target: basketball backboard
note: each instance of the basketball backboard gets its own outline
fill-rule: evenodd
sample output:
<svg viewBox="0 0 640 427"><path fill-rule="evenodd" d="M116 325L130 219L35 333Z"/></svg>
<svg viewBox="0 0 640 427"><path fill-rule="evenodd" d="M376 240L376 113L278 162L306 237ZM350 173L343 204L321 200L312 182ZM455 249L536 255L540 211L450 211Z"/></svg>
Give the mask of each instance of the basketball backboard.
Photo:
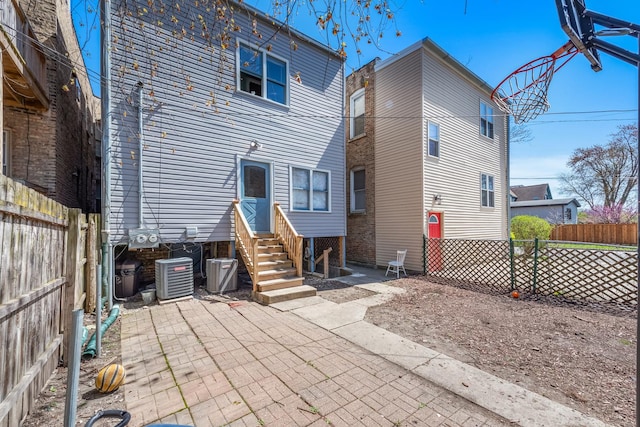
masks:
<svg viewBox="0 0 640 427"><path fill-rule="evenodd" d="M576 48L584 55L591 64L593 71L600 71L602 68L598 52L592 42L594 36L594 25L592 19L584 14L586 8L584 0L556 0L556 4L558 9L560 23L562 28Z"/></svg>

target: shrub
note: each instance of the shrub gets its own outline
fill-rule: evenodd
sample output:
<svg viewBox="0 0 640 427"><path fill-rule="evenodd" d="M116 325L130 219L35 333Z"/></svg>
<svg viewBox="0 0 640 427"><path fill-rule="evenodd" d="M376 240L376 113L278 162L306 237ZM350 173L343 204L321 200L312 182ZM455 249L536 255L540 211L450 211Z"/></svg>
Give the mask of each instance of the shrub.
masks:
<svg viewBox="0 0 640 427"><path fill-rule="evenodd" d="M532 240L536 238L543 240L548 240L551 235L552 226L545 220L538 217L526 215L519 215L511 219L511 230L516 240Z"/></svg>

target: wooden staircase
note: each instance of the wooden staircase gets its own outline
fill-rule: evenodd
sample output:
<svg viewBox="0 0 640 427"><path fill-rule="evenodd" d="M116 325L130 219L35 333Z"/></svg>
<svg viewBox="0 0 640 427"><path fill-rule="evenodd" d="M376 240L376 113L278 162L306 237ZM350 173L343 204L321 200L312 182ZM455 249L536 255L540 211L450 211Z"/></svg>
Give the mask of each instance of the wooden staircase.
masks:
<svg viewBox="0 0 640 427"><path fill-rule="evenodd" d="M252 280L253 285L252 298L264 305L316 295L316 289L303 284L304 278L302 274L302 244L303 236L298 234L286 217L278 203L274 203L275 219L275 234L257 234L252 231L239 206L237 199L234 203L235 235L236 248L240 253Z"/></svg>
<svg viewBox="0 0 640 427"><path fill-rule="evenodd" d="M297 271L282 244L273 234L269 235L259 235L257 242L258 255L257 274L257 283L254 287L253 298L257 301L266 305L277 302L316 295L316 289L310 286L303 285L304 277L297 276Z"/></svg>

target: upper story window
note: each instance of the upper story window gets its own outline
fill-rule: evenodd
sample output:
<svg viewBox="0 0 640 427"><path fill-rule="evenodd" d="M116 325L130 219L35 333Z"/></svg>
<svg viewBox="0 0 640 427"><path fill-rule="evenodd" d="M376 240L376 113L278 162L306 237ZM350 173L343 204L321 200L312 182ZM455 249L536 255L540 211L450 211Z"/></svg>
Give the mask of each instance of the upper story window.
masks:
<svg viewBox="0 0 640 427"><path fill-rule="evenodd" d="M313 211L330 212L330 173L327 171L315 170L303 168L292 167L290 172L291 186L292 210L299 211Z"/></svg>
<svg viewBox="0 0 640 427"><path fill-rule="evenodd" d="M439 125L435 123L429 122L428 125L428 133L427 137L428 143L428 155L432 157L439 157L439 148L440 144L439 129Z"/></svg>
<svg viewBox="0 0 640 427"><path fill-rule="evenodd" d="M484 207L495 207L494 179L494 177L490 175L486 174L481 174L481 205Z"/></svg>
<svg viewBox="0 0 640 427"><path fill-rule="evenodd" d="M11 147L10 134L8 130L3 130L2 149L2 174L8 177L11 173Z"/></svg>
<svg viewBox="0 0 640 427"><path fill-rule="evenodd" d="M364 212L366 209L366 199L365 195L366 185L366 175L364 167L359 169L355 169L351 171L350 184L351 189L350 208L351 212Z"/></svg>
<svg viewBox="0 0 640 427"><path fill-rule="evenodd" d="M363 135L365 132L365 89L362 88L352 94L350 100L350 139Z"/></svg>
<svg viewBox="0 0 640 427"><path fill-rule="evenodd" d="M480 104L480 131L481 135L485 136L492 139L494 138L494 123L493 108L481 101Z"/></svg>
<svg viewBox="0 0 640 427"><path fill-rule="evenodd" d="M238 86L241 91L245 92L283 104L288 104L288 63L270 54L263 50L255 49L245 44L241 43L238 48Z"/></svg>

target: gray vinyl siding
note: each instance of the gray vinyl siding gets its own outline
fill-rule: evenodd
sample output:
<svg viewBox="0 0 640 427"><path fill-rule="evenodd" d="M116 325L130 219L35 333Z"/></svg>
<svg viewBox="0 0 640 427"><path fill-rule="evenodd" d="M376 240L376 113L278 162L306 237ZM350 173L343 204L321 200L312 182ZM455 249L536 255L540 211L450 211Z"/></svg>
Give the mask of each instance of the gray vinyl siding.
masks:
<svg viewBox="0 0 640 427"><path fill-rule="evenodd" d="M502 114L491 101L489 93L455 71L427 50L423 49L423 74L424 104L423 113L426 119L440 124L440 158L425 157L424 180L424 198L427 209L443 212L442 238L471 239L505 239L507 230L506 197L508 187L506 180L506 129ZM481 101L494 109L494 138L490 139L480 134L479 114ZM481 174L494 176L494 208L481 206ZM442 200L440 206L433 203L433 194L440 194Z"/></svg>
<svg viewBox="0 0 640 427"><path fill-rule="evenodd" d="M396 258L396 250L408 249L405 268L418 271L422 271L422 235L423 227L422 214L423 208L422 193L422 139L423 127L420 115L422 98L420 89L421 81L421 69L420 52L416 51L376 72L375 172L376 232L376 264L386 266L387 262Z"/></svg>
<svg viewBox="0 0 640 427"><path fill-rule="evenodd" d="M345 235L345 180L343 104L343 63L337 56L301 39L295 39L298 50L291 50L290 36L283 31L271 40L272 54L289 62L289 105L282 105L235 90L235 37L225 52L230 68L220 75L219 42L215 44L215 54L204 54L205 43L198 32L181 40L172 34L173 29L188 28L193 16L203 13L184 3L179 13L170 6L164 16L144 15L145 26L132 17L122 18L117 11L119 3L114 2L113 36L118 39L112 58L112 218L112 241L117 242L125 238L128 228L138 228L138 131L136 82L144 83L143 116L144 148L144 227L159 228L164 243L184 241L185 226L198 226L197 241L222 241L231 239L233 216L232 201L239 196L237 163L241 157L273 164L272 200L280 203L297 231L308 237ZM289 165L331 171L331 213L289 212ZM237 13L234 20L246 31L232 34L240 40L253 42L247 14ZM259 29L267 40L270 26L258 20ZM263 146L260 150L250 151L250 142L255 139ZM303 82L295 82L294 75L299 72ZM154 25L160 17L165 24L161 27ZM169 18L175 15L179 22L173 25Z"/></svg>

